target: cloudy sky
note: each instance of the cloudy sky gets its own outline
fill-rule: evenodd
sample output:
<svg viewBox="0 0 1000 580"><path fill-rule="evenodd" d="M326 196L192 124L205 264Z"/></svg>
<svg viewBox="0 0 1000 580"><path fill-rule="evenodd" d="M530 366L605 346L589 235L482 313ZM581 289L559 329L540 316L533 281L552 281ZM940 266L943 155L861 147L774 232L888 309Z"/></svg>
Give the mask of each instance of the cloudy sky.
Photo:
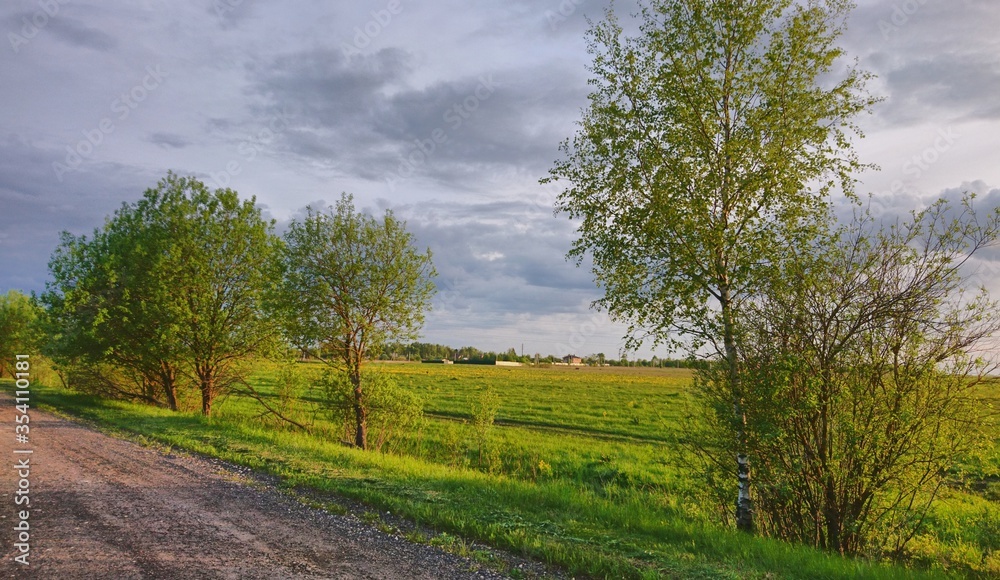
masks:
<svg viewBox="0 0 1000 580"><path fill-rule="evenodd" d="M43 290L47 275L46 264L61 231L88 234L123 202L136 200L170 169L254 197L281 226L309 204L332 202L345 190L374 213L391 207L434 254L440 289L423 334L426 341L546 354L618 352L623 330L587 307L599 295L589 271L564 260L575 230L568 219L551 214L557 190L537 183L558 156L558 144L572 133L587 96L586 17L600 18L605 0L484 0L479 2L388 0L369 2L266 2L262 0L5 0L0 7L0 71L0 289ZM938 197L975 189L988 205L1000 204L1000 6L996 0L860 0L842 45L878 78L871 89L886 99L863 124L867 137L857 144L862 160L880 165L882 171L864 175L862 191L874 192L876 212L902 213ZM1000 278L1000 268L984 261L978 271L993 287ZM616 10L626 16L635 5L620 0Z"/></svg>

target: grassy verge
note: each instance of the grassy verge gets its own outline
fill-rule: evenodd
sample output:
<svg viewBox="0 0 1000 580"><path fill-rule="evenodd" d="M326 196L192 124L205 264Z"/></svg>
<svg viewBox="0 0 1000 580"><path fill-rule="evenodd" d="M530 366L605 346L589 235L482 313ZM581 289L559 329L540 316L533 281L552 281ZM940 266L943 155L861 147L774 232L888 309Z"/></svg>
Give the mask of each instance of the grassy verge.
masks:
<svg viewBox="0 0 1000 580"><path fill-rule="evenodd" d="M453 535L475 540L565 568L572 574L613 578L904 578L944 576L942 572L924 572L889 565L842 558L806 548L735 533L688 517L666 488L621 485L596 487L570 477L547 476L530 479L501 472L492 474L460 465L447 465L428 457L361 452L322 437L277 427L254 418L255 411L236 402L227 402L231 409L209 420L193 413L174 413L145 406L102 400L51 388L35 387L34 401L76 416L171 446L245 465L277 477L289 488L335 494L357 500L446 534L430 541L446 544ZM439 411L456 412L463 407L457 404ZM613 407L631 409L627 404Z"/></svg>

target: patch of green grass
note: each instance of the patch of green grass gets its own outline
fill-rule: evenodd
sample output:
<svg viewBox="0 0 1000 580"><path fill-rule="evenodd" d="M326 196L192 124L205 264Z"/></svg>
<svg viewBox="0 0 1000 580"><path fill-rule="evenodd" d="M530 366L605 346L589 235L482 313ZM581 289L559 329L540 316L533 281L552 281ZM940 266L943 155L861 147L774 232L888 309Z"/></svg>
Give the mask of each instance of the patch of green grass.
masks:
<svg viewBox="0 0 1000 580"><path fill-rule="evenodd" d="M50 388L36 387L36 401L151 441L243 464L280 478L285 487L337 495L370 504L372 524L388 527L378 513L386 511L439 531L426 542L475 558L470 539L560 566L573 574L612 578L902 578L946 576L950 571L925 571L840 557L801 546L745 535L713 525L711 510L699 497L699 487L684 468L678 445L688 371L626 373L614 369L572 370L421 365L384 365L399 383L422 396L430 417L419 432L408 434L393 453L362 452L329 437L339 430L319 422L310 434L259 416L257 404L232 396L219 403L211 420L194 413L174 413L137 404L103 400ZM471 427L460 420L471 418L472 401L490 384L502 399L491 441L500 469L475 469ZM265 367L256 381L263 392L273 389L273 372Z"/></svg>

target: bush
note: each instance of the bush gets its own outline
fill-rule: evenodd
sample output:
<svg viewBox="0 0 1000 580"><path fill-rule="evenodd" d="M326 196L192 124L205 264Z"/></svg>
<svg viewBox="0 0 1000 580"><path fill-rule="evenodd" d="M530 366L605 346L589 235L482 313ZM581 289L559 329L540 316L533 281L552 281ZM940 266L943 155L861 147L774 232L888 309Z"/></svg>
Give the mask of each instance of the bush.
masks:
<svg viewBox="0 0 1000 580"><path fill-rule="evenodd" d="M368 442L370 448L380 451L394 451L403 434L418 430L423 420L423 401L414 394L398 386L392 378L379 369L366 369L362 374L362 386L367 414ZM346 373L331 370L323 379L325 404L333 420L343 422L345 442L353 442L355 429L355 401L353 387Z"/></svg>
<svg viewBox="0 0 1000 580"><path fill-rule="evenodd" d="M478 466L482 468L484 460L484 453L488 456L487 464L491 466L490 470L493 471L495 465L500 462L497 453L490 454L487 448L490 434L493 428L496 415L500 407L500 398L491 387L486 387L480 395L477 401L473 403L472 413L478 447Z"/></svg>

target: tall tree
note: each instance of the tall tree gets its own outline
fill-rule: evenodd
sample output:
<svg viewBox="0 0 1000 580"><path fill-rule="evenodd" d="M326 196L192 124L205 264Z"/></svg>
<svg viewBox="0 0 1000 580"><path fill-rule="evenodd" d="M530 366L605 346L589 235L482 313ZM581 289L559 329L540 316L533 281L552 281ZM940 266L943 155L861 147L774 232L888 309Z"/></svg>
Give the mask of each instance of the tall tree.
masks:
<svg viewBox="0 0 1000 580"><path fill-rule="evenodd" d="M175 343L169 337L172 326L162 315L163 303L155 296L163 281L156 263L161 252L144 233L143 217L134 206L125 204L90 236L73 236L65 232L49 263L52 278L42 299L48 305L52 356L70 375L74 384L85 378L105 377L97 383L104 392L178 409L178 355ZM98 368L105 365L123 371L117 376Z"/></svg>
<svg viewBox="0 0 1000 580"><path fill-rule="evenodd" d="M851 173L860 166L849 144L853 118L874 102L864 91L866 74L843 64L837 42L852 3L840 0L651 0L642 8L639 34L627 38L612 12L588 31L593 91L576 136L563 144L564 159L556 163L544 181L567 181L556 209L579 221L577 240L570 254L579 260L589 254L604 295L595 305L630 324L628 345L634 347L648 339L691 349L710 348L722 363L735 426L745 422L740 366L738 326L744 301L772 279L789 250L806 245L824 217L830 191L837 187L852 193ZM743 428L738 428L736 472L739 484L735 510L738 528L753 530L749 463Z"/></svg>
<svg viewBox="0 0 1000 580"><path fill-rule="evenodd" d="M432 279L436 274L429 250L421 254L415 247L413 236L389 209L380 220L355 210L352 196L344 194L336 205L323 213L308 207L305 219L293 222L286 234L284 289L281 302L287 313L287 334L296 345L346 374L353 388L355 424L355 445L367 449L367 406L362 378L362 368L367 357L375 355L378 348L390 341L415 340L434 291ZM333 352L332 359L321 356L322 348Z"/></svg>
<svg viewBox="0 0 1000 580"><path fill-rule="evenodd" d="M277 345L278 326L264 314L265 301L276 285L279 241L273 234L273 224L263 220L254 198L242 201L234 190L220 189L212 192L200 181L171 174L154 189L149 190L136 207L139 214L149 216L147 235L160 249L158 304L162 305L163 321L170 321L173 338L183 360L196 380L201 396L203 415L210 415L215 397L243 378L241 364L258 356L270 354Z"/></svg>
<svg viewBox="0 0 1000 580"><path fill-rule="evenodd" d="M209 415L216 395L241 377L241 363L272 350L278 338L277 326L264 316L264 301L274 284L278 241L272 234L273 225L264 221L252 200L241 201L232 189L210 191L202 182L170 173L135 204L125 204L90 238L65 235L50 264L54 280L47 297L61 326L63 351L69 357L80 357L92 364L105 363L127 369L160 386L169 407L176 408L179 373L187 374L200 390L203 414Z"/></svg>

